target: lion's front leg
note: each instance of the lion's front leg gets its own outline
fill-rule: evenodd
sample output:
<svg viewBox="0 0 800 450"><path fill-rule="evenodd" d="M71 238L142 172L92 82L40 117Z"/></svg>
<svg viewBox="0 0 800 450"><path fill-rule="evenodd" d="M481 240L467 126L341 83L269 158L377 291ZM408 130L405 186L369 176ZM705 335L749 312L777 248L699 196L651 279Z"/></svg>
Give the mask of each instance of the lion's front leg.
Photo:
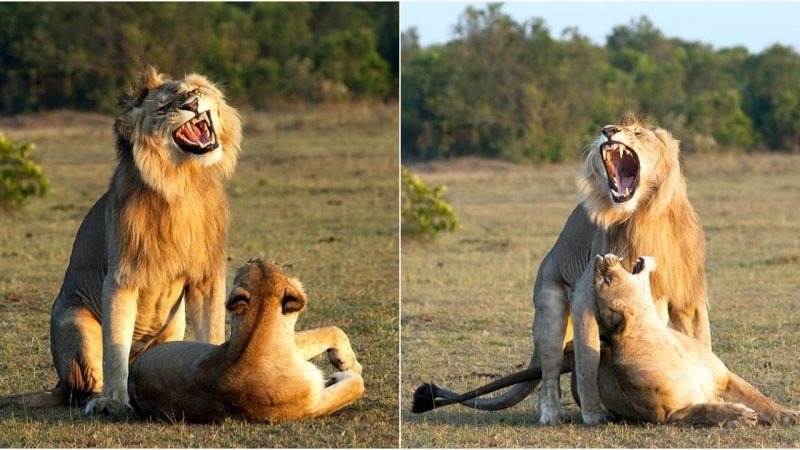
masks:
<svg viewBox="0 0 800 450"><path fill-rule="evenodd" d="M338 370L350 372L361 373L362 369L350 344L348 337L342 330L337 327L328 327L302 331L295 333L295 342L298 352L307 360L326 351L328 359Z"/></svg>
<svg viewBox="0 0 800 450"><path fill-rule="evenodd" d="M581 412L584 423L591 425L605 423L610 419L610 415L601 402L598 383L598 373L600 361L600 342L599 329L596 317L596 309L592 285L594 272L588 268L575 286L571 300L574 334L575 367L574 374L576 378L578 394L581 400Z"/></svg>
<svg viewBox="0 0 800 450"><path fill-rule="evenodd" d="M224 271L219 275L200 283L191 283L186 289L186 311L195 333L196 340L217 345L222 344L225 340L225 278Z"/></svg>
<svg viewBox="0 0 800 450"><path fill-rule="evenodd" d="M85 410L86 415L101 413L112 414L121 414L130 409L127 386L129 358L137 312L138 289L120 288L114 280L114 273L110 271L104 282L102 297L102 339L103 355L102 359L103 377L103 386L101 394L87 403Z"/></svg>

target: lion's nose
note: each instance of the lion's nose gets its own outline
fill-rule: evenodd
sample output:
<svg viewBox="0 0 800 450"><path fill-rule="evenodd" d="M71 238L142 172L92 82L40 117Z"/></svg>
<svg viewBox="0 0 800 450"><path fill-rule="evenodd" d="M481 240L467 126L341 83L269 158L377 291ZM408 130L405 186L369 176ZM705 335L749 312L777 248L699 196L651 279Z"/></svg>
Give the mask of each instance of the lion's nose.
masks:
<svg viewBox="0 0 800 450"><path fill-rule="evenodd" d="M193 97L191 100L185 103L179 107L179 109L185 110L197 113L198 105L199 101L197 97Z"/></svg>
<svg viewBox="0 0 800 450"><path fill-rule="evenodd" d="M604 127L601 129L603 135L605 135L610 141L613 136L621 131L621 128L617 126L613 125L608 125Z"/></svg>

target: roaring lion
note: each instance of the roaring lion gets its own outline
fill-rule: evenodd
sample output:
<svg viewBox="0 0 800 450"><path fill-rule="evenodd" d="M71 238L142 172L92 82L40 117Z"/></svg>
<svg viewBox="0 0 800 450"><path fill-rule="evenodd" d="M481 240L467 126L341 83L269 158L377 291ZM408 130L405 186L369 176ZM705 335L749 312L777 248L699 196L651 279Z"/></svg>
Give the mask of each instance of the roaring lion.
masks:
<svg viewBox="0 0 800 450"><path fill-rule="evenodd" d="M623 257L627 266L639 255L652 255L665 264L652 278L654 302L660 318L677 331L698 339L710 349L711 345L704 266L705 242L698 216L689 202L679 160L679 142L668 132L627 114L618 124L603 127L600 135L590 146L578 184L581 200L570 216L557 241L540 266L534 287L533 298L535 310L533 325L534 350L528 368L542 371L542 387L539 402L540 424L557 424L569 419L561 404L559 383L565 343L574 337L575 367L583 421L588 424L599 424L608 420L608 412L601 402L597 382L597 374L600 358L600 340L592 293L593 271L591 265L591 255L613 253ZM513 406L530 394L538 384L538 379L518 384L500 397L463 403L470 407L486 410L498 410ZM445 397L456 394L443 389Z"/></svg>
<svg viewBox="0 0 800 450"><path fill-rule="evenodd" d="M199 341L217 343L224 341L226 244L230 216L222 182L234 171L240 147L241 127L238 113L227 104L221 91L202 75L190 74L182 80L172 80L149 66L144 69L140 85L132 87L121 99L122 112L114 123L118 161L107 192L94 204L78 230L61 290L53 304L51 316L51 351L59 380L55 390L36 394L21 394L0 400L0 404L38 405L59 404L86 405L85 413L122 413L130 406L127 385L129 361L144 350L161 342L184 339L186 310Z"/></svg>
<svg viewBox="0 0 800 450"><path fill-rule="evenodd" d="M194 342L172 342L159 345L144 352L132 363L128 387L132 405L142 415L196 422L218 421L234 415L257 421L309 418L327 415L359 399L365 390L360 367L347 337L339 328L333 327L308 330L295 333L295 322L307 301L300 282L286 275L279 265L261 260L252 260L238 271L226 305L233 319L230 340L219 346ZM326 379L321 372L309 359L326 351L329 361L339 370Z"/></svg>
<svg viewBox="0 0 800 450"><path fill-rule="evenodd" d="M751 426L758 423L767 424L796 425L799 417L798 413L778 405L734 373L703 343L667 327L658 313L652 296L650 280L657 265L652 257L639 257L629 274L615 254L595 257L593 287L600 330L609 346L602 348L598 381L601 399L611 412L625 419L699 426ZM439 398L441 394L436 386L423 385L415 394L414 411L419 412L470 399L519 382L537 379L542 372L524 370L457 397ZM564 371L571 370L573 353L567 348ZM579 403L581 397L573 391Z"/></svg>

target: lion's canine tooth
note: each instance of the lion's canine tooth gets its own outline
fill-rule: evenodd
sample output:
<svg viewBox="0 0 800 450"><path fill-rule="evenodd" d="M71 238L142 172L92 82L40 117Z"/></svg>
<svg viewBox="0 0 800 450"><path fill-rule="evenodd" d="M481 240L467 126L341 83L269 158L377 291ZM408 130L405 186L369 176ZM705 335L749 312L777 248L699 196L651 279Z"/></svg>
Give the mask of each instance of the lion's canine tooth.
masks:
<svg viewBox="0 0 800 450"><path fill-rule="evenodd" d="M618 147L620 159L621 158L623 157L624 148L620 145Z"/></svg>
<svg viewBox="0 0 800 450"><path fill-rule="evenodd" d="M626 186L624 194L626 197L629 196L630 192L630 188Z"/></svg>

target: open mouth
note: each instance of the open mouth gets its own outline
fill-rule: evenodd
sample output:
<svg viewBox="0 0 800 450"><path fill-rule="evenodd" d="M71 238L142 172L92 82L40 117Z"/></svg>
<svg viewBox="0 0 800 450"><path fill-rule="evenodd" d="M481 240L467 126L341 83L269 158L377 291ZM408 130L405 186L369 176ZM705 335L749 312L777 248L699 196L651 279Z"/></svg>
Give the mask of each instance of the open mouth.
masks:
<svg viewBox="0 0 800 450"><path fill-rule="evenodd" d="M630 148L621 143L614 141L609 141L601 144L600 149L607 175L609 187L614 201L618 203L622 203L631 199L635 192L638 185L639 177L639 162L637 154Z"/></svg>
<svg viewBox="0 0 800 450"><path fill-rule="evenodd" d="M209 110L197 115L180 126L173 134L173 140L183 151L197 155L201 155L216 149L219 145L214 130Z"/></svg>
<svg viewBox="0 0 800 450"><path fill-rule="evenodd" d="M632 270L632 274L636 275L636 274L640 273L644 269L645 263L645 262L644 258L640 257L639 257L636 262Z"/></svg>

